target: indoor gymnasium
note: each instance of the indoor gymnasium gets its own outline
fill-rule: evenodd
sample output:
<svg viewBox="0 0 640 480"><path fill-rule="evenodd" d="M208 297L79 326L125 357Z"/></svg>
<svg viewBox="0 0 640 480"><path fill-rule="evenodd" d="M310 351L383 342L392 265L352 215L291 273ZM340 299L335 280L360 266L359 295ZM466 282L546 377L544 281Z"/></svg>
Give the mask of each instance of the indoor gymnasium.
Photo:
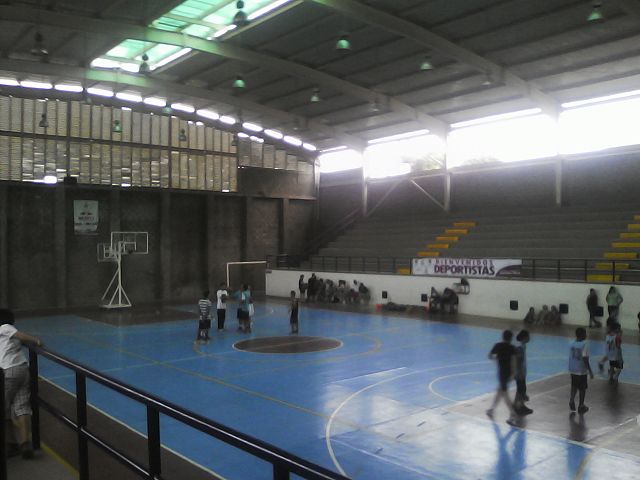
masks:
<svg viewBox="0 0 640 480"><path fill-rule="evenodd" d="M640 0L26 0L0 2L0 410L0 480L208 480L337 480L640 479L640 31Z"/></svg>

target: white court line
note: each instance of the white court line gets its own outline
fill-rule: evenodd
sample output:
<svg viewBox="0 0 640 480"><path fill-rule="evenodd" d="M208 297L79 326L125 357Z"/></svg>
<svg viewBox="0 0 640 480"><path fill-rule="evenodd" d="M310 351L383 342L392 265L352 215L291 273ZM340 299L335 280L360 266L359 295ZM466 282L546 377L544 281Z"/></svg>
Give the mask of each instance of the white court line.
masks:
<svg viewBox="0 0 640 480"><path fill-rule="evenodd" d="M332 446L331 432L332 426L339 412L352 400L356 397L365 392L382 384L397 380L401 378L422 373L450 368L455 368L476 365L484 365L490 362L490 360L484 360L473 362L466 362L462 363L429 368L411 372L394 377L385 379L363 388L355 392L346 398L334 411L330 416L325 429L325 441L328 452L335 466L342 475L349 476L342 467L336 456ZM530 360L557 359L564 358L564 356L552 356L548 357L530 357ZM434 409L425 409L429 411ZM466 399L464 402L470 401Z"/></svg>

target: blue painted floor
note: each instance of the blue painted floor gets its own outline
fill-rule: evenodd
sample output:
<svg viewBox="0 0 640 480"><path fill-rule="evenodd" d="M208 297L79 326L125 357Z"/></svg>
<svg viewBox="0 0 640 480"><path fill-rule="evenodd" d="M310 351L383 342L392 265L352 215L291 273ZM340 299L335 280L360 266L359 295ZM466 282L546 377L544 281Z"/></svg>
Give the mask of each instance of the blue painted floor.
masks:
<svg viewBox="0 0 640 480"><path fill-rule="evenodd" d="M619 452L607 445L592 446L529 429L512 428L500 420L494 423L484 416L462 414L454 408L459 403L492 393L495 387L495 366L486 355L501 334L499 330L395 317L340 312L308 308L301 309L300 334L340 339L342 347L330 351L290 355L249 353L233 349L233 343L248 337L235 331L235 321L227 322L227 331L216 335L210 344L195 347L196 307L184 307L195 315L193 320L123 327L116 327L71 315L20 319L18 328L40 336L51 349L115 377L355 479L627 479L640 479L640 456ZM227 479L271 479L269 465L163 417L161 433L164 445ZM529 380L534 383L566 372L568 338L536 336L529 345ZM92 405L144 434L146 430L145 410L134 403L90 382L89 399ZM287 335L289 330L286 306L278 303L258 304L252 337ZM624 346L625 368L620 381L640 384L640 347L628 344ZM73 393L75 378L62 368L42 360L41 375ZM600 343L592 342L592 361L602 350ZM640 436L637 423L634 429L623 434ZM532 400L532 408L544 400L544 396ZM588 415L598 415L594 406Z"/></svg>

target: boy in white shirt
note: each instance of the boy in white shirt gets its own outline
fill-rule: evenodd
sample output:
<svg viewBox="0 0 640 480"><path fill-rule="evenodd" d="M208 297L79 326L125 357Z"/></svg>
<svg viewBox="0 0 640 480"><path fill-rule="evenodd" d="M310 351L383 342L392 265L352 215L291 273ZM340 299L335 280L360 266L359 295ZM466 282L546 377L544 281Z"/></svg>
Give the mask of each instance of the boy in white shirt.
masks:
<svg viewBox="0 0 640 480"><path fill-rule="evenodd" d="M217 301L217 313L218 331L223 331L226 317L226 303L228 296L228 291L226 290L226 286L224 282L221 282L218 289L216 293Z"/></svg>
<svg viewBox="0 0 640 480"><path fill-rule="evenodd" d="M569 406L571 411L576 411L575 400L576 393L579 393L579 400L578 413L582 414L586 413L589 409L584 403L587 386L587 372L592 379L594 376L589 363L589 353L586 338L586 331L584 327L580 327L575 330L576 336L576 340L570 344L569 367L569 372L571 375L571 389Z"/></svg>
<svg viewBox="0 0 640 480"><path fill-rule="evenodd" d="M209 297L209 290L205 290L203 293L203 297L198 302L199 315L198 332L196 340L198 342L209 342L209 330L211 326L211 312L212 304L208 297Z"/></svg>

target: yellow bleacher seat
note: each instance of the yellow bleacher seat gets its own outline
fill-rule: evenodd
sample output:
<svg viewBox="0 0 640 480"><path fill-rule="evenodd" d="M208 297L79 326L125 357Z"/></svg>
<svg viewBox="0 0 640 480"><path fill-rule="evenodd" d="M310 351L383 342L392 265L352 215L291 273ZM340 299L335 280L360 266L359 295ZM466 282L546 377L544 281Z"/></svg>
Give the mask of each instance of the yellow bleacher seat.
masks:
<svg viewBox="0 0 640 480"><path fill-rule="evenodd" d="M468 227L472 227L476 226L476 222L472 221L464 221L462 222L454 222L453 225L455 227L460 227L464 228Z"/></svg>
<svg viewBox="0 0 640 480"><path fill-rule="evenodd" d="M410 268L403 267L401 268L397 268L396 272L397 274L406 275L410 275L411 273L411 272Z"/></svg>
<svg viewBox="0 0 640 480"><path fill-rule="evenodd" d="M620 238L623 239L633 239L640 238L640 232L623 232L621 233L620 234Z"/></svg>
<svg viewBox="0 0 640 480"><path fill-rule="evenodd" d="M628 260L636 260L638 255L637 252L607 252L603 254L605 259Z"/></svg>
<svg viewBox="0 0 640 480"><path fill-rule="evenodd" d="M610 245L614 248L640 248L640 242L614 242Z"/></svg>
<svg viewBox="0 0 640 480"><path fill-rule="evenodd" d="M448 249L450 245L442 243L438 243L436 244L429 244L428 243L427 248L432 249Z"/></svg>
<svg viewBox="0 0 640 480"><path fill-rule="evenodd" d="M588 275L587 276L587 282L593 282L610 283L619 281L620 276L618 275L602 274L590 274Z"/></svg>
<svg viewBox="0 0 640 480"><path fill-rule="evenodd" d="M421 251L419 252L418 253L418 257L438 257L440 254L440 252L436 251Z"/></svg>
<svg viewBox="0 0 640 480"><path fill-rule="evenodd" d="M631 224L627 224L628 230L632 231L636 231L640 230L640 223L635 223Z"/></svg>
<svg viewBox="0 0 640 480"><path fill-rule="evenodd" d="M437 236L436 239L437 241L446 242L455 242L459 241L459 237L455 236Z"/></svg>
<svg viewBox="0 0 640 480"><path fill-rule="evenodd" d="M464 235L468 233L468 230L466 229L455 228L453 229L446 229L445 232L447 234L460 234Z"/></svg>
<svg viewBox="0 0 640 480"><path fill-rule="evenodd" d="M609 271L613 270L613 262L598 262L600 263L596 263L595 268L598 270L602 270ZM621 270L626 270L630 268L630 265L627 263L621 263L617 262L616 261L615 266L616 271Z"/></svg>

